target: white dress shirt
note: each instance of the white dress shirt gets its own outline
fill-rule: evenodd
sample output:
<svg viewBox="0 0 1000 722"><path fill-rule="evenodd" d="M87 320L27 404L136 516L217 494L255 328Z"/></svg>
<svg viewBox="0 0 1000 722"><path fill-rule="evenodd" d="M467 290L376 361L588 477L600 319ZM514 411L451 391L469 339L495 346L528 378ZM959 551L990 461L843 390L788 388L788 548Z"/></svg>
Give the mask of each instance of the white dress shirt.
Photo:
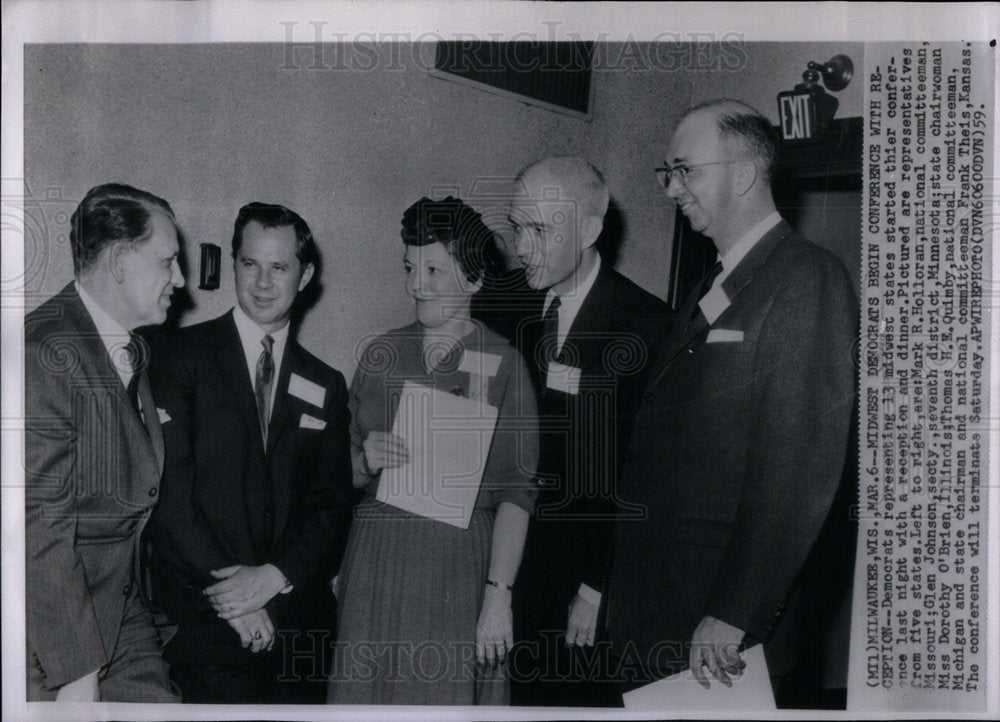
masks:
<svg viewBox="0 0 1000 722"><path fill-rule="evenodd" d="M561 351L571 327L588 294L593 286L601 266L601 260L599 254L595 263L589 274L571 290L564 294L560 294L560 305L557 311L558 316L557 335L557 352ZM550 305L557 294L550 288L546 296L543 313L547 312Z"/></svg>

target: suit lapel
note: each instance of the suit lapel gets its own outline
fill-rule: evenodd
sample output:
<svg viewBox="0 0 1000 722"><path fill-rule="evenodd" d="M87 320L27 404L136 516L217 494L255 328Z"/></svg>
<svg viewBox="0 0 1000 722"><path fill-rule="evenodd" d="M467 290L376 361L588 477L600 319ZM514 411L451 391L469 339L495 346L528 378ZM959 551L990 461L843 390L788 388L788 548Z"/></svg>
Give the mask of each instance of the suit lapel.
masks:
<svg viewBox="0 0 1000 722"><path fill-rule="evenodd" d="M301 405L289 396L288 389L292 373L300 373L303 365L299 356L300 346L289 336L278 373L278 384L269 425L266 463L270 468L277 445L288 429L296 425L295 410ZM295 482L289 475L279 470L271 469L271 480L274 515L273 540L277 541L285 526L290 508L291 492L290 485ZM316 416L323 415L317 411Z"/></svg>
<svg viewBox="0 0 1000 722"><path fill-rule="evenodd" d="M584 300L569 330L563 348L571 365L578 367L584 374L596 364L599 366L598 375L603 375L604 348L608 345L612 311L615 307L615 287L610 273L603 264L587 296ZM570 348L576 350L567 352Z"/></svg>
<svg viewBox="0 0 1000 722"><path fill-rule="evenodd" d="M792 233L792 228L783 220L761 238L761 239L749 252L735 269L723 280L722 287L731 302L736 299L749 282L753 279L758 268L765 262L779 242Z"/></svg>
<svg viewBox="0 0 1000 722"><path fill-rule="evenodd" d="M661 347L656 364L659 370L653 380L654 384L662 372L679 352L685 348L707 325L707 320L697 308L699 288L689 295L681 309L677 314L675 323ZM692 319L689 325L687 319Z"/></svg>
<svg viewBox="0 0 1000 722"><path fill-rule="evenodd" d="M129 452L136 461L150 465L150 469L156 471L156 479L162 471L163 449L162 434L159 435L159 450L155 445L152 435L148 434L142 420L135 410L113 361L88 311L71 283L62 292L66 299L67 323L75 326L79 332L74 334L74 343L79 344L81 370L87 377L100 380L105 388L113 390L119 418L130 444ZM157 411L146 378L146 389L147 397L142 399L145 408L151 408L154 418ZM122 339L122 347L126 343L128 339ZM142 389L142 376L140 382L140 393ZM158 418L155 424L159 432Z"/></svg>
<svg viewBox="0 0 1000 722"><path fill-rule="evenodd" d="M221 318L221 328L218 337L217 355L216 360L221 368L220 379L227 379L232 384L240 414L250 433L251 438L256 440L255 445L259 453L264 454L263 442L253 388L253 383L239 334L231 311Z"/></svg>
<svg viewBox="0 0 1000 722"><path fill-rule="evenodd" d="M706 317L698 308L700 287L689 296L677 318L680 323L674 326L663 345L656 364L657 370L648 385L652 386L658 383L673 359L709 327ZM755 275L758 268L765 262L779 242L792 232L791 227L783 220L762 237L729 275L721 283L731 306ZM681 319L690 318L694 314L691 324L685 328ZM725 316L725 311L716 319L716 323Z"/></svg>
<svg viewBox="0 0 1000 722"><path fill-rule="evenodd" d="M288 417L291 412L292 403L288 393L289 381L292 372L299 369L297 354L297 345L289 335L280 368L278 370L277 385L268 428L267 457L271 455L277 442L290 421Z"/></svg>
<svg viewBox="0 0 1000 722"><path fill-rule="evenodd" d="M156 407L147 373L144 369L141 373L138 390L143 411L145 428L156 458L159 474L162 475L164 462L164 442L159 417L159 413Z"/></svg>

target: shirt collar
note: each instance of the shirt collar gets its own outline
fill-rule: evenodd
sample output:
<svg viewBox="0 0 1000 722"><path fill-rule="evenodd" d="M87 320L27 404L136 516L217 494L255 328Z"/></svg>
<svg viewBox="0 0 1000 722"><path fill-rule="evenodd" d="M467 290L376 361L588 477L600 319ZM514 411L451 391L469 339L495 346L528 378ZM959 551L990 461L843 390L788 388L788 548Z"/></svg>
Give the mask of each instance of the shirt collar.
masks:
<svg viewBox="0 0 1000 722"><path fill-rule="evenodd" d="M777 211L773 211L767 216L747 231L737 243L725 254L720 258L723 268L723 275L727 275L732 272L749 252L764 235L781 221L781 216Z"/></svg>
<svg viewBox="0 0 1000 722"><path fill-rule="evenodd" d="M271 335L273 341L272 352L275 368L279 369L289 332L289 326L287 322L280 330L267 334L236 304L233 310L233 316L252 378L255 372L257 361L263 349L262 340L265 335Z"/></svg>
<svg viewBox="0 0 1000 722"><path fill-rule="evenodd" d="M595 282L601 266L601 258L598 254L594 265L589 274L572 290L565 294L560 295L559 315L561 320L571 323L575 317ZM556 294L554 290L548 289L542 314L547 311Z"/></svg>

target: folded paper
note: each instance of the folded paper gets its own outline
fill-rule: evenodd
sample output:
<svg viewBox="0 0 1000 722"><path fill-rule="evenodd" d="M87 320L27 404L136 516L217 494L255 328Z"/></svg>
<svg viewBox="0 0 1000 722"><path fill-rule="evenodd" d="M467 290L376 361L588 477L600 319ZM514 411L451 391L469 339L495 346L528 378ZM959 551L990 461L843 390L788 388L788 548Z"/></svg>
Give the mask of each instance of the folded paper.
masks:
<svg viewBox="0 0 1000 722"><path fill-rule="evenodd" d="M407 381L403 387L391 433L404 438L409 454L409 461L402 466L384 469L381 473L377 495L378 500L416 514L464 529L468 528L481 483L497 420L498 409L481 401L460 396Z"/></svg>

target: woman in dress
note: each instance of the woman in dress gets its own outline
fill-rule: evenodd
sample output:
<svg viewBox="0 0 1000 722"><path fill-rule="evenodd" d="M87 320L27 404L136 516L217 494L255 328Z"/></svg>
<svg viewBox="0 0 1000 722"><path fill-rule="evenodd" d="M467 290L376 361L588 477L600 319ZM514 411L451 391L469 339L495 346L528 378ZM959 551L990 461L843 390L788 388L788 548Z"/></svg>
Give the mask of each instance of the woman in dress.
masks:
<svg viewBox="0 0 1000 722"><path fill-rule="evenodd" d="M524 362L508 342L470 317L471 299L502 260L495 238L476 211L451 196L440 202L423 198L405 212L402 231L406 288L415 303L416 322L375 338L362 353L349 396L355 487L362 490L338 582L339 605L338 635L328 702L340 704L508 704L505 658L512 644L511 586L516 578L530 514L537 494L533 481L537 458L536 400ZM410 452L404 439L391 433L402 388L408 382L485 403L498 410L494 436L477 440L486 463L467 529L377 501L381 472L408 463Z"/></svg>

